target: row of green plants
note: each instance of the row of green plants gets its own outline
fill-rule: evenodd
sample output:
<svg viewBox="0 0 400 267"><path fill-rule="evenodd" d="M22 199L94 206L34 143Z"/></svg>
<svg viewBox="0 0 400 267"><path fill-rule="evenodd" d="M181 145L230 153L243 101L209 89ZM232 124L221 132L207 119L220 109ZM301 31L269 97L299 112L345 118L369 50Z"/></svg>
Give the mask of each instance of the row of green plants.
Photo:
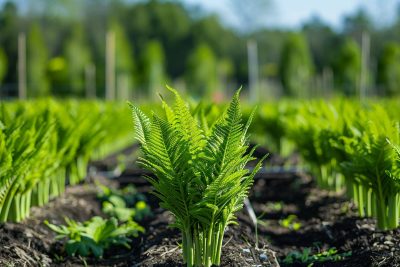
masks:
<svg viewBox="0 0 400 267"><path fill-rule="evenodd" d="M328 190L339 191L345 190L358 206L360 216L376 217L379 229L392 229L399 226L400 206L400 134L399 126L400 116L398 105L394 100L368 101L361 104L357 101L347 100L335 100L328 103L321 101L285 101L274 104L268 104L261 107L253 130L257 137L268 134L268 144L279 144L272 147L275 152L288 155L294 151L298 152L306 165L316 178L316 182L320 187Z"/></svg>
<svg viewBox="0 0 400 267"><path fill-rule="evenodd" d="M254 107L249 105L243 107L243 118L255 117L249 129L253 142L267 145L271 151L284 156L290 156L294 153L299 153L305 167L314 175L317 183L321 188L338 192L346 191L349 197L357 204L360 216L376 217L379 229L392 229L399 226L400 208L400 134L399 130L400 116L400 111L397 100L367 100L361 103L357 100L335 99L328 102L320 100L305 101L293 100L283 100L273 103L259 104L256 115L252 112ZM208 131L215 123L226 105L216 105L205 102L198 104L192 104L189 108L201 127Z"/></svg>
<svg viewBox="0 0 400 267"><path fill-rule="evenodd" d="M317 183L321 188L338 192L346 191L349 197L357 204L360 216L376 217L379 229L392 229L399 226L400 208L400 148L400 134L399 130L400 116L400 111L397 100L368 100L362 103L356 100L335 99L328 102L320 100L307 101L289 100L282 100L278 102L262 104L258 106L254 121L249 130L253 142L264 144L273 152L288 157L296 153L300 154L304 166L314 175ZM193 107L194 113L199 115L202 121L214 122L217 114L221 113L221 106L203 104ZM253 107L244 106L244 116L249 117Z"/></svg>
<svg viewBox="0 0 400 267"><path fill-rule="evenodd" d="M11 221L20 221L29 216L31 206L41 206L47 203L50 199L58 196L64 192L66 183L73 185L82 181L86 177L89 160L103 157L133 142L133 138L130 137L131 125L131 116L125 103L121 104L90 101L73 101L38 100L22 102L5 102L0 105L0 222Z"/></svg>

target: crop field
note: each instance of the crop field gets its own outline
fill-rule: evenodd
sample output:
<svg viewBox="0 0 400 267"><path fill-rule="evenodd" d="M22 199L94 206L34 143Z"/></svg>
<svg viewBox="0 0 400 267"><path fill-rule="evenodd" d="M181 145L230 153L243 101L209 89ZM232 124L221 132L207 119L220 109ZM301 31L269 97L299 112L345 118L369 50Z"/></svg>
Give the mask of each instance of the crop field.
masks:
<svg viewBox="0 0 400 267"><path fill-rule="evenodd" d="M232 266L335 266L400 265L399 251L400 187L400 112L396 100L369 100L362 102L337 98L329 102L317 100L285 100L262 104L255 108L242 101L238 90L229 103L215 104L209 101L190 101L171 88L170 92L156 104L145 103L126 103L79 100L54 100L10 101L1 104L0 121L0 260L1 266Z"/></svg>
<svg viewBox="0 0 400 267"><path fill-rule="evenodd" d="M317 266L340 267L400 267L400 0L277 1L272 0L0 0L0 267L212 267Z"/></svg>

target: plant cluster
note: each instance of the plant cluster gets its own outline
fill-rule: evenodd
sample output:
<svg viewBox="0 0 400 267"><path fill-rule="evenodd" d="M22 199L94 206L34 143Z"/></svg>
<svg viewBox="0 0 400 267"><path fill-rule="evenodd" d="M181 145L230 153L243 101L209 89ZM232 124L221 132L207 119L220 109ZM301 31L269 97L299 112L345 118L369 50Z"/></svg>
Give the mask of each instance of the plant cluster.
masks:
<svg viewBox="0 0 400 267"><path fill-rule="evenodd" d="M0 221L20 221L28 216L31 206L41 206L48 202L50 198L58 196L64 192L66 184L77 184L85 178L88 163L91 158L104 156L127 144L130 140L126 130L129 119L129 114L123 106L92 101L64 101L38 100L29 102L15 102L5 103L0 106ZM117 114L120 119L115 121ZM114 125L117 129L109 126Z"/></svg>
<svg viewBox="0 0 400 267"><path fill-rule="evenodd" d="M342 260L352 255L351 250L350 252L338 253L337 249L333 247L323 251L319 251L318 253L312 253L312 248L305 248L301 251L292 251L283 259L282 263L292 266L293 264L300 263L304 264L309 267L313 266L315 262L316 263L333 262L343 261Z"/></svg>
<svg viewBox="0 0 400 267"><path fill-rule="evenodd" d="M102 212L111 217L116 217L120 221L124 222L132 220L140 221L147 217L151 216L151 211L150 207L146 203L147 200L145 195L138 193L133 185L129 185L121 189L117 189L111 188L101 184L97 184L99 189L98 198L102 204Z"/></svg>
<svg viewBox="0 0 400 267"><path fill-rule="evenodd" d="M144 228L139 225L135 222L131 220L122 224L118 224L118 220L115 218L106 219L96 216L82 223L66 218L65 217L66 225L54 225L45 220L45 224L52 230L57 233L56 239L67 239L65 246L65 250L68 255L71 256L79 255L85 257L92 255L98 258L103 257L104 251L113 246L122 246L129 248L133 238L138 236L140 232L144 232Z"/></svg>
<svg viewBox="0 0 400 267"><path fill-rule="evenodd" d="M172 212L175 218L174 226L181 230L183 255L184 260L188 266L204 266L219 265L220 261L223 237L226 227L235 222L235 213L242 208L244 201L253 182L254 175L261 166L260 161L252 172L244 168L246 163L253 159L252 152L246 153L248 146L248 137L247 133L252 117L245 124L242 120L239 102L239 90L234 96L226 111L217 119L213 125L207 125L205 121L200 122L197 117L192 115L188 106L174 89L170 88L175 97L175 102L172 107L163 101L164 115L153 114L150 118L133 104L132 107L136 138L140 142L143 156L140 160L142 166L152 171L157 178L146 177L154 187L154 194L160 199L162 207Z"/></svg>
<svg viewBox="0 0 400 267"><path fill-rule="evenodd" d="M296 102L289 106L291 111L276 112L276 120L283 121L284 126L283 137L291 140L314 175L319 186L325 189L337 191L345 190L358 206L360 216L371 216L377 218L379 229L392 229L399 226L400 208L400 146L399 113L398 104L393 101L369 102L361 106L358 102L346 100L339 100L329 103L318 101L312 101ZM262 116L259 123L263 124Z"/></svg>

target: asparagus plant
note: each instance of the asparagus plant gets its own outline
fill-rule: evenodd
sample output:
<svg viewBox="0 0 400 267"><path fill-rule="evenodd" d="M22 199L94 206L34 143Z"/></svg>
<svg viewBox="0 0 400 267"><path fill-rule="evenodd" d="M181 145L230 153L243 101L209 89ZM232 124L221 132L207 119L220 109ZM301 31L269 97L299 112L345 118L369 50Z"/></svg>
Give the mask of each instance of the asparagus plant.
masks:
<svg viewBox="0 0 400 267"><path fill-rule="evenodd" d="M135 129L135 136L140 143L143 156L140 160L141 165L153 172L157 178L146 177L155 188L154 194L160 199L160 206L172 212L175 218L174 226L180 229L182 236L183 259L188 266L203 266L220 265L221 252L224 233L227 226L235 222L235 213L242 208L244 201L253 182L253 178L261 165L261 160L251 172L245 168L247 162L253 160L252 152L246 153L248 146L248 137L247 133L252 117L244 124L242 120L239 101L239 90L234 96L229 106L222 115L213 125L208 133L204 132L199 122L192 115L188 107L176 90L168 87L175 97L175 104L171 107L163 100L164 116L153 114L151 119L137 107L131 104Z"/></svg>

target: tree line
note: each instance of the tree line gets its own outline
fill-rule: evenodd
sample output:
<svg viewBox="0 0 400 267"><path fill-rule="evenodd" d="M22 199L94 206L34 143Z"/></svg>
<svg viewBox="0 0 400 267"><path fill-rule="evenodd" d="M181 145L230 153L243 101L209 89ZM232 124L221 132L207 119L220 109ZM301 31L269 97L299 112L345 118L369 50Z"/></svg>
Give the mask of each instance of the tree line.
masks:
<svg viewBox="0 0 400 267"><path fill-rule="evenodd" d="M106 69L105 38L107 32L112 32L115 40L115 83L117 94L123 98L133 94L152 95L167 83L179 84L194 96L201 96L238 87L248 83L247 41L254 40L258 47L258 67L260 82L265 81L279 89L283 95L305 97L315 94L309 89L319 90L324 88L331 93L352 96L359 93L363 63L362 36L367 34L370 40L364 83L372 95L390 96L400 94L400 14L392 25L381 27L375 26L367 12L362 9L343 18L343 29L334 29L317 17L311 18L298 30L259 28L251 32L241 32L224 25L216 15L203 13L194 8L187 7L178 1L141 1L135 2L86 0L73 2L40 0L44 8L37 4L33 10L24 10L12 2L5 2L0 11L0 96L15 96L17 79L18 35L22 32L26 34L26 66L28 97L51 95L84 97L90 76L97 96L104 97Z"/></svg>

